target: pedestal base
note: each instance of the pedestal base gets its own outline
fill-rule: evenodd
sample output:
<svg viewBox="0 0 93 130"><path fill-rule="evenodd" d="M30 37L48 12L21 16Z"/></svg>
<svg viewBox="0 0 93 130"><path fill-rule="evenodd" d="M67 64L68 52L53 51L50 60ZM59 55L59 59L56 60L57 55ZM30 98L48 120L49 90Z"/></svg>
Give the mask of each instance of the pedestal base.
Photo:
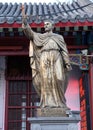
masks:
<svg viewBox="0 0 93 130"><path fill-rule="evenodd" d="M39 108L38 110L37 108L37 117L67 117L69 115L66 114L66 110L64 110L61 108L51 108L53 109L49 108L42 108L44 109Z"/></svg>
<svg viewBox="0 0 93 130"><path fill-rule="evenodd" d="M73 113L72 111L72 116L68 117L38 117L34 118L36 117L32 118L28 118L28 120L31 124L31 130L78 130L78 125L77 124L80 120L80 112L74 111Z"/></svg>

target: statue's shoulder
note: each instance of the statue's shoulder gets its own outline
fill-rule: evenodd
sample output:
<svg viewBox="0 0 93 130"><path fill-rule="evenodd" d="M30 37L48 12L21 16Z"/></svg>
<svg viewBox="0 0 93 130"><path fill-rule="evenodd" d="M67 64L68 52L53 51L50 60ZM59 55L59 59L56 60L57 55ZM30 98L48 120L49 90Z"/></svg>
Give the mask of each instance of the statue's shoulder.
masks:
<svg viewBox="0 0 93 130"><path fill-rule="evenodd" d="M36 33L37 35L42 36L47 36L47 33Z"/></svg>
<svg viewBox="0 0 93 130"><path fill-rule="evenodd" d="M53 33L54 36L58 38L63 39L63 36L59 34L55 33Z"/></svg>

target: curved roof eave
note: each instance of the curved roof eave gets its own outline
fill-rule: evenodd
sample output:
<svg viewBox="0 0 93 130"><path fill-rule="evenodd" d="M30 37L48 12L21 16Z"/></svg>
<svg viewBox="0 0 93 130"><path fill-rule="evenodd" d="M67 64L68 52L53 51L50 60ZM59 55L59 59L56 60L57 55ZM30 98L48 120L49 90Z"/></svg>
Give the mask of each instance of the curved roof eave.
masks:
<svg viewBox="0 0 93 130"><path fill-rule="evenodd" d="M43 22L45 19L49 19L53 20L57 27L58 26L80 26L89 25L89 26L93 25L93 2L92 2L89 0L79 0L75 1L72 1L74 2L67 4L69 3L53 3L55 4L48 3L50 4L42 3L44 4L38 3L40 4L34 3L35 4L29 3L30 4L24 3L25 9L25 13L27 14L28 18L28 22L31 26L36 27L39 25L41 27L43 26ZM22 19L21 9L22 3L16 4L18 3L13 4L11 3L0 3L0 27L21 27Z"/></svg>

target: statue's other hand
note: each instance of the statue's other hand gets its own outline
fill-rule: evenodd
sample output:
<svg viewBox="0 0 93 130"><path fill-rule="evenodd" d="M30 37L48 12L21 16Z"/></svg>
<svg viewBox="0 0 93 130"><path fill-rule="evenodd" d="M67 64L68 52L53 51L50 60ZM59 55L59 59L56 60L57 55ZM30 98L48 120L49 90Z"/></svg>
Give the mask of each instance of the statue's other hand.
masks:
<svg viewBox="0 0 93 130"><path fill-rule="evenodd" d="M30 65L32 65L34 61L34 57L32 55L30 58Z"/></svg>
<svg viewBox="0 0 93 130"><path fill-rule="evenodd" d="M66 64L66 67L67 71L71 71L72 69L71 65L70 64Z"/></svg>

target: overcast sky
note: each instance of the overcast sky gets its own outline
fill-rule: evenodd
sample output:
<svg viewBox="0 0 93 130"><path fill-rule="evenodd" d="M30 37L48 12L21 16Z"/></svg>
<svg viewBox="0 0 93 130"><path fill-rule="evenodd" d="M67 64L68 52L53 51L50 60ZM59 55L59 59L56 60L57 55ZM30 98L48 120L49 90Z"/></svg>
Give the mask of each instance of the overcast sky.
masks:
<svg viewBox="0 0 93 130"><path fill-rule="evenodd" d="M12 3L16 3L14 2L19 3L26 3L24 2L29 3L29 2L34 3L41 3L39 2L44 3L44 2L47 3L52 3L56 2L56 3L60 2L63 3L64 2L69 3L67 2L72 3L73 0L9 0L5 1L7 0L0 0L0 2L5 3L5 2L10 3L11 2ZM74 1L78 1L76 0L74 0ZM89 0L92 1L93 1L93 0ZM83 0L81 0L81 1L82 1Z"/></svg>
<svg viewBox="0 0 93 130"><path fill-rule="evenodd" d="M43 3L45 2L46 3L52 2L51 3L57 2L55 3L62 2L60 3L67 2L72 2L74 0L6 0L8 1L4 0L0 0L0 2L5 3L5 2L10 3L10 2L13 3L17 2L18 3L26 3L24 2L28 3L31 2L32 3L36 3L34 2L38 3L40 2Z"/></svg>

